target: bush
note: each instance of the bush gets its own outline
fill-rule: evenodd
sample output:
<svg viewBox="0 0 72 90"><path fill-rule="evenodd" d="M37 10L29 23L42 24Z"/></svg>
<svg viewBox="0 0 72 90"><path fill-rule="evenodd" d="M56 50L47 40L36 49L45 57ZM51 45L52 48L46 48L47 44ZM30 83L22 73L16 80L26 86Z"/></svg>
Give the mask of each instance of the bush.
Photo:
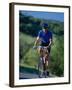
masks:
<svg viewBox="0 0 72 90"><path fill-rule="evenodd" d="M63 42L64 44L63 40L63 37L61 37L55 36L54 41L54 45L52 46L51 55L51 60L50 71L56 75L58 76L62 76L64 73L64 49Z"/></svg>

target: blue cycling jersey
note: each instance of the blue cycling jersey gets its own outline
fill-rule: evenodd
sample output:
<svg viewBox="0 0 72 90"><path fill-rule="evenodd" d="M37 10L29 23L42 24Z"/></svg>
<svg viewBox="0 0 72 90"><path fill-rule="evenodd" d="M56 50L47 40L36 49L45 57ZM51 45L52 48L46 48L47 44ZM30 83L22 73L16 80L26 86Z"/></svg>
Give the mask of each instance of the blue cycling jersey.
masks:
<svg viewBox="0 0 72 90"><path fill-rule="evenodd" d="M49 39L52 39L52 32L49 31L45 33L43 30L40 30L39 34L38 35L39 39L40 37L42 41L40 42L45 43L49 43Z"/></svg>

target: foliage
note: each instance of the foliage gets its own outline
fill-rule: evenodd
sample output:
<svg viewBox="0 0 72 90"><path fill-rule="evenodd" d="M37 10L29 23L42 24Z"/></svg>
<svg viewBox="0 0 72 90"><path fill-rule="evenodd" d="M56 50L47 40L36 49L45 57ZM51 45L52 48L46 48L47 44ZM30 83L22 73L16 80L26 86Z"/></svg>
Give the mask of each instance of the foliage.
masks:
<svg viewBox="0 0 72 90"><path fill-rule="evenodd" d="M37 36L37 35L40 29L41 31L42 28L42 23L45 22L49 24L49 29L55 34L59 35L63 35L64 33L64 26L63 22L56 21L50 20L44 20L32 17L32 16L25 15L20 12L19 15L20 13L19 17L20 15L19 19L20 23L20 27L18 28L20 28L20 32L22 32L29 35L33 36Z"/></svg>
<svg viewBox="0 0 72 90"><path fill-rule="evenodd" d="M54 36L54 45L52 46L51 53L51 61L50 68L51 72L58 76L63 76L64 66L64 45L63 36Z"/></svg>

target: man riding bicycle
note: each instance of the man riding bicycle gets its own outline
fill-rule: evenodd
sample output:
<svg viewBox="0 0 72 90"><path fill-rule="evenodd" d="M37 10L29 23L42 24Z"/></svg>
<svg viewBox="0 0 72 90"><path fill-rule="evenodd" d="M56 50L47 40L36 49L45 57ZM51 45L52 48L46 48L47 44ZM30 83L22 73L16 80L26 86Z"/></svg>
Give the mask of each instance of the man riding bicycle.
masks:
<svg viewBox="0 0 72 90"><path fill-rule="evenodd" d="M40 46L47 47L47 51L49 52L46 52L47 56L46 54L46 59L45 57L43 58L43 49L41 48L38 49L38 51L40 55L40 59L42 59L42 58L47 60L45 61L46 63L46 68L44 65L44 69L45 71L48 66L48 61L51 49L52 39L52 32L49 31L49 27L47 23L44 23L42 26L43 29L39 31L38 35L35 42L34 47L38 45L37 44L41 43L40 44Z"/></svg>

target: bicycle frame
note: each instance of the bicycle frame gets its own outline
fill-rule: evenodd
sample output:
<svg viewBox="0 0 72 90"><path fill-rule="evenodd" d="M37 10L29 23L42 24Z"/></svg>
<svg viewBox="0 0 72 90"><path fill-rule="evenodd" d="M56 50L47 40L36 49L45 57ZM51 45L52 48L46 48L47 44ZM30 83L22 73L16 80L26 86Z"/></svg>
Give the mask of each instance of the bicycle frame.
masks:
<svg viewBox="0 0 72 90"><path fill-rule="evenodd" d="M46 46L38 46L35 48L40 49L40 54L41 54L39 63L38 68L40 72L41 70L39 69L43 69L43 71L45 74L47 70L47 66L48 58L48 50ZM46 78L46 73L45 75ZM42 60L41 61L41 59L42 59Z"/></svg>

